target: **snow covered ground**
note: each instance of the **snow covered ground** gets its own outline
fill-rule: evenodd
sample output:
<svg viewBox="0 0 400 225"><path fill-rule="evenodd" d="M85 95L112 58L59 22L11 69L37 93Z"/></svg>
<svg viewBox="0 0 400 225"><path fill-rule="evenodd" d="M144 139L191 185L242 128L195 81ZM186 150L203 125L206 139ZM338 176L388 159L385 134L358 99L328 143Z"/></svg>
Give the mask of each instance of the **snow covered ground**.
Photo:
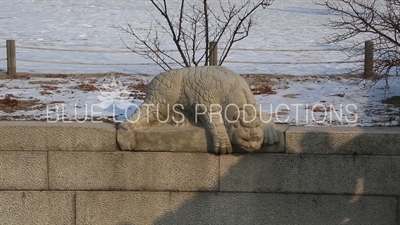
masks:
<svg viewBox="0 0 400 225"><path fill-rule="evenodd" d="M4 46L7 39L16 39L17 51L17 72L68 74L74 74L11 79L0 79L0 120L29 120L33 119L59 121L64 117L69 120L88 120L92 117L120 121L130 115L141 100L146 83L161 70L158 66L139 65L102 65L112 64L149 63L150 61L127 51L120 40L118 24L124 25L126 18L135 28L145 32L151 21L150 13L153 9L148 1L64 0L1 0L0 5L0 72L6 70L6 52ZM258 22L247 39L236 44L234 48L282 50L324 50L322 51L245 51L233 50L227 60L232 61L245 61L249 63L224 63L227 67L241 74L276 74L280 76L261 76L256 79L252 76L246 78L254 89L257 85L267 82L274 88L277 94L255 96L264 111L274 115L275 122L299 125L346 126L399 126L400 116L400 107L396 96L400 96L400 80L391 78L391 89L385 88L385 83L381 82L370 89L370 83L353 77L330 75L347 73L350 68L363 66L359 64L323 64L322 62L348 60L347 55L339 51L324 51L328 49L338 49L348 46L353 42L362 43L366 38L361 37L336 45L328 45L323 42L334 32L323 25L329 17L324 9L315 5L312 0L276 0L272 6L257 11ZM124 85L131 94L132 106L125 111L114 107L112 103L105 101L111 97L104 87L112 83L113 77ZM250 62L294 62L300 64L256 64ZM107 73L104 76L75 75L88 73ZM36 48L65 49L70 51L45 50ZM62 64L33 62L31 61L54 61ZM100 65L77 65L81 62ZM125 41L129 41L129 36L121 36ZM302 62L317 62L320 64L307 64Z"/></svg>
<svg viewBox="0 0 400 225"><path fill-rule="evenodd" d="M336 76L267 76L243 75L254 91L262 89L264 84L269 83L273 88L274 94L255 93L257 102L262 110L272 115L275 122L309 126L398 126L400 122L400 88L394 89L385 89L385 83L378 83L371 89L369 83L354 77ZM78 121L89 121L103 119L113 122L121 122L131 115L142 102L147 83L151 80L151 76L110 73L101 76L76 76L61 75L57 77L32 77L28 79L7 79L1 80L0 91L0 120L44 120L49 122Z"/></svg>

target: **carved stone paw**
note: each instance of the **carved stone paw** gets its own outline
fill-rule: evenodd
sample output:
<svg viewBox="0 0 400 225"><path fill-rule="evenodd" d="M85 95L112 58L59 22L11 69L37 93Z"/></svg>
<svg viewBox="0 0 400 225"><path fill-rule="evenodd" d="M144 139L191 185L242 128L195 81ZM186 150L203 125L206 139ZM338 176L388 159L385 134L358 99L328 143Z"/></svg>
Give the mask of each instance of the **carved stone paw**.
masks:
<svg viewBox="0 0 400 225"><path fill-rule="evenodd" d="M232 152L232 146L230 141L228 137L214 137L213 140L213 144L214 150L213 148L214 153L223 155L224 154L231 154Z"/></svg>
<svg viewBox="0 0 400 225"><path fill-rule="evenodd" d="M136 143L134 135L135 133L131 128L131 126L127 123L120 123L117 130L117 142L121 150L134 150L136 147Z"/></svg>

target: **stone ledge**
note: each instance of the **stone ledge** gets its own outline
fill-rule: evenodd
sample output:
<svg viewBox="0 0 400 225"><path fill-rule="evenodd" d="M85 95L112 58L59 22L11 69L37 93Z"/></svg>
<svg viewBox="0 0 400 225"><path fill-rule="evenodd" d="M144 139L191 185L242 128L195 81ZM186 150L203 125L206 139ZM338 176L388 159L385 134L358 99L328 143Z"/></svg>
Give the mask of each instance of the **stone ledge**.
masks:
<svg viewBox="0 0 400 225"><path fill-rule="evenodd" d="M59 152L53 151L49 153L49 190L120 190L173 191L213 191L218 190L219 168L219 160L218 156L206 153L180 153L156 152Z"/></svg>
<svg viewBox="0 0 400 225"><path fill-rule="evenodd" d="M201 127L189 125L188 127L176 127L168 125L156 126L148 127L137 130L135 134L137 138L137 149L140 151L148 151L161 152L165 151L172 152L197 152L204 153L208 152L207 139L205 129ZM255 153L280 152L285 152L285 132L289 127L289 125L281 124L277 124L276 127L279 137L279 143L273 145L265 146ZM234 149L234 153L242 153L245 151L235 148Z"/></svg>
<svg viewBox="0 0 400 225"><path fill-rule="evenodd" d="M212 193L202 192L198 193L188 192L76 192L77 224L213 224L272 224L276 225L297 224L311 225L332 224L397 224L397 197L365 196L356 197L345 195L319 195L297 194L249 193Z"/></svg>
<svg viewBox="0 0 400 225"><path fill-rule="evenodd" d="M280 137L280 143L264 147L255 153L288 153L333 154L400 155L400 127L368 127L364 128L330 127L299 127L282 124L276 124L277 130ZM118 151L116 140L116 129L115 125L104 123L75 123L51 123L35 121L0 121L0 151L36 150L41 151ZM138 151L157 152L195 152L204 153L208 152L207 139L204 128L194 126L182 127L164 126L146 127L135 132L138 139ZM239 149L234 149L234 153L244 153Z"/></svg>
<svg viewBox="0 0 400 225"><path fill-rule="evenodd" d="M301 153L324 154L354 154L377 155L400 155L400 127L362 127L350 128L342 127L299 127L291 126L286 132L286 147L288 153Z"/></svg>
<svg viewBox="0 0 400 225"><path fill-rule="evenodd" d="M51 191L53 192L43 191L0 191L0 224L56 224L75 225L75 213L74 192L59 192Z"/></svg>
<svg viewBox="0 0 400 225"><path fill-rule="evenodd" d="M17 151L24 150L57 151L117 151L116 134L116 130L114 125L103 123L93 123L89 122L81 123L74 122L70 123L56 122L58 123L50 123L38 121L2 121L0 124L0 151L13 150Z"/></svg>

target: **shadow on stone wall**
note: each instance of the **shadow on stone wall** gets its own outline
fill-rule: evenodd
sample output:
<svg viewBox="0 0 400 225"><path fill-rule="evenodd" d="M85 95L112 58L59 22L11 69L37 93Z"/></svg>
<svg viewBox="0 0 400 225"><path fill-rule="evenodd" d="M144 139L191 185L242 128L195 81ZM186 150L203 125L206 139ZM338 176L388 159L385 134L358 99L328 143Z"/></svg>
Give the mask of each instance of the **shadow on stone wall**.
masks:
<svg viewBox="0 0 400 225"><path fill-rule="evenodd" d="M315 224L397 224L397 198L388 196L399 195L400 180L397 176L400 172L400 157L380 156L353 155L333 154L285 154L260 153L220 156L220 163L221 176L219 186L220 192L201 192L188 195L194 195L176 210L165 214L154 224L304 224L308 225ZM302 143L307 144L312 135L304 135ZM326 139L327 144L335 144ZM327 146L320 145L321 150ZM306 148L300 152L307 152ZM181 192L176 194L186 194Z"/></svg>

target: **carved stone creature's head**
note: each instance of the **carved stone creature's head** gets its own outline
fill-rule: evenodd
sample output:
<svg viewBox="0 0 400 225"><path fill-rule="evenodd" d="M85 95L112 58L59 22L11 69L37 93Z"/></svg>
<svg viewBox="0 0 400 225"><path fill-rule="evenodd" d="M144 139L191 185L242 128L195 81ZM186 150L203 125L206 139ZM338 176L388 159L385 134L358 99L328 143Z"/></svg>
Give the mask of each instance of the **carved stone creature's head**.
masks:
<svg viewBox="0 0 400 225"><path fill-rule="evenodd" d="M258 112L254 112L254 110L240 110L239 113L234 115L232 119L231 123L228 124L227 129L229 137L232 143L233 144L249 152L253 152L259 150L263 142L264 133L264 129L262 121L260 119L260 115Z"/></svg>

